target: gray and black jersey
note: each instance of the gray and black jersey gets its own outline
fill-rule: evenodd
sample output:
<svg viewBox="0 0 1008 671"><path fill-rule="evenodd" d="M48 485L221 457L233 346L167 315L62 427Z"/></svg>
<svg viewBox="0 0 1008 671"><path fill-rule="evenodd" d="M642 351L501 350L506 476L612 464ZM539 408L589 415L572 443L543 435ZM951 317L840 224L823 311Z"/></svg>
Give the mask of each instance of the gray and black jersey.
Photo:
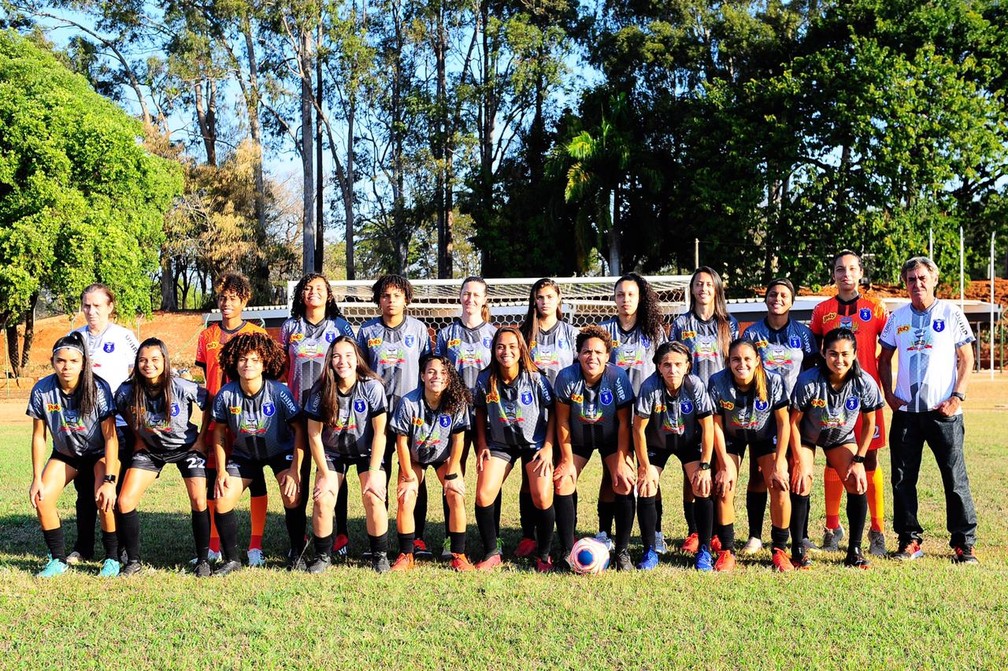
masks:
<svg viewBox="0 0 1008 671"><path fill-rule="evenodd" d="M803 372L799 377L791 398L791 408L803 413L799 429L802 443L827 448L850 443L857 443L859 438L853 434L858 414L873 412L883 406L883 400L877 385L868 373L861 371L860 376L852 376L836 391L819 369L815 368Z"/></svg>
<svg viewBox="0 0 1008 671"><path fill-rule="evenodd" d="M742 391L736 385L730 370L726 369L714 374L708 384L708 391L715 414L721 416L724 433L727 439L747 444L753 444L775 440L777 433L777 424L774 417L775 411L789 407L789 398L782 378L774 373L767 373L767 399L756 398L755 384L748 390Z"/></svg>
<svg viewBox="0 0 1008 671"><path fill-rule="evenodd" d="M451 360L466 386L471 392L475 391L477 379L481 371L489 365L492 357L492 341L497 330L496 326L485 322L474 328L465 327L459 318L455 318L449 325L439 331L436 341L435 353L446 356Z"/></svg>
<svg viewBox="0 0 1008 671"><path fill-rule="evenodd" d="M193 406L205 409L208 395L206 389L190 381L172 375L171 380L172 405L166 409L163 396L159 393L152 395L144 394L144 411L135 423L133 416L133 399L134 381L127 381L120 387L115 396L116 405L121 416L128 418L130 426L139 426L134 429L148 451L157 456L189 451L195 443L200 429L191 421Z"/></svg>
<svg viewBox="0 0 1008 671"><path fill-rule="evenodd" d="M318 324L311 324L304 317L287 319L280 328L280 340L287 356L288 365L287 383L295 398L302 407L307 403L308 392L322 374L326 354L330 344L342 335L355 338L352 327L344 318L324 319Z"/></svg>
<svg viewBox="0 0 1008 671"><path fill-rule="evenodd" d="M290 425L300 417L301 409L290 390L278 381L266 379L262 387L256 394L249 396L244 393L239 382L231 382L224 385L214 398L212 416L214 422L226 424L233 437L232 454L250 459L263 460L292 451L294 447L294 432Z"/></svg>
<svg viewBox="0 0 1008 671"><path fill-rule="evenodd" d="M358 342L367 359L369 366L382 380L386 395L387 407L394 408L400 398L417 387L419 383L419 362L421 357L431 351L429 334L426 326L420 321L410 316L405 316L404 320L396 327L386 326L380 317L369 320L362 325L358 333Z"/></svg>
<svg viewBox="0 0 1008 671"><path fill-rule="evenodd" d="M97 375L93 377L96 388L96 401L94 410L87 416L81 416L75 396L66 394L60 389L57 377L53 374L42 379L32 387L26 412L29 417L43 421L52 436L55 451L66 456L84 456L105 453L105 441L101 426L105 419L115 416L115 405L109 385Z"/></svg>
<svg viewBox="0 0 1008 671"><path fill-rule="evenodd" d="M814 336L809 328L803 324L792 319L781 329L772 329L765 319L750 325L744 332L742 337L754 345L767 371L780 375L784 379L786 394L790 394L802 369L815 359L817 352Z"/></svg>
<svg viewBox="0 0 1008 671"><path fill-rule="evenodd" d="M325 452L328 456L356 460L370 457L374 435L372 419L387 412L385 392L383 385L377 380L370 378L359 378L347 394L338 393L337 414L335 418L324 417L320 414L322 398L321 389L317 387L312 390L304 412L307 417L322 424L321 438Z"/></svg>
<svg viewBox="0 0 1008 671"><path fill-rule="evenodd" d="M560 371L573 363L576 357L576 341L579 331L568 322L560 320L549 330L540 330L528 344L531 357L536 364L546 377L551 385Z"/></svg>
<svg viewBox="0 0 1008 671"><path fill-rule="evenodd" d="M677 316L673 322L669 339L684 343L692 354L692 374L698 376L705 385L712 374L725 368L725 355L718 341L719 329L717 319L701 320L692 310ZM729 314L730 341L736 339L739 333L738 321ZM728 345L727 341L724 346L725 351Z"/></svg>
<svg viewBox="0 0 1008 671"><path fill-rule="evenodd" d="M563 369L557 377L554 389L557 402L570 406L569 426L572 446L593 449L616 446L618 437L617 410L632 406L634 399L632 386L626 372L612 363L607 364L601 378L593 385L588 386L579 361Z"/></svg>
<svg viewBox="0 0 1008 671"><path fill-rule="evenodd" d="M485 370L479 376L474 402L475 406L486 411L487 423L487 444L490 449L504 449L537 450L542 448L547 436L548 415L553 405L553 391L545 375L537 371L530 372L522 371L509 385L498 379L494 389L489 387L490 370Z"/></svg>
<svg viewBox="0 0 1008 671"><path fill-rule="evenodd" d="M439 463L448 460L451 448L451 436L464 431L468 428L468 409L463 407L453 414L446 413L430 407L427 403L423 387L419 387L401 398L389 426L394 434L407 437L412 463L426 465Z"/></svg>
<svg viewBox="0 0 1008 671"><path fill-rule="evenodd" d="M659 345L667 340L663 330L659 338L654 338L646 334L636 326L629 331L625 331L621 328L618 318L614 317L603 321L599 325L607 330L613 341L613 347L610 357L610 362L625 370L636 394L645 379L656 371L653 358Z"/></svg>
<svg viewBox="0 0 1008 671"><path fill-rule="evenodd" d="M692 374L685 376L679 390L674 394L668 390L662 377L656 372L646 379L635 402L635 412L637 416L648 421L645 431L647 449L656 451L663 450L674 452L686 448L694 448L700 445L702 436L699 420L712 415L714 411L705 387L700 378Z"/></svg>

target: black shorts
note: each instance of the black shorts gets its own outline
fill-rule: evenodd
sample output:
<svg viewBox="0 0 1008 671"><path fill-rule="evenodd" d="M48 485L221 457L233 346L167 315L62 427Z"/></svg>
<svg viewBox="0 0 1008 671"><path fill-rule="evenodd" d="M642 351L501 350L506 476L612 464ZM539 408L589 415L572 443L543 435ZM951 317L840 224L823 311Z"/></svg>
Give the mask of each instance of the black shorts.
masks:
<svg viewBox="0 0 1008 671"><path fill-rule="evenodd" d="M348 474L351 467L355 467L359 474L366 472L370 469L370 456L364 457L354 457L329 453L325 453L326 466L329 471L335 472L345 476ZM383 472L387 472L384 461L378 467Z"/></svg>
<svg viewBox="0 0 1008 671"><path fill-rule="evenodd" d="M528 465L540 450L530 447L495 446L489 448L491 457L502 460L509 464L512 464L520 459L523 467Z"/></svg>
<svg viewBox="0 0 1008 671"><path fill-rule="evenodd" d="M747 446L751 449L751 459L756 460L762 457L775 452L775 444L773 439L757 441L751 443L741 440L734 440L726 437L726 451L730 454L738 456L740 460L744 458Z"/></svg>
<svg viewBox="0 0 1008 671"><path fill-rule="evenodd" d="M93 482L94 476L94 467L96 463L104 457L104 453L91 453L83 456L75 455L69 455L53 450L49 459L60 461L75 469L79 473L88 473Z"/></svg>
<svg viewBox="0 0 1008 671"><path fill-rule="evenodd" d="M590 460L592 455L596 451L598 451L603 461L611 455L616 453L617 449L616 445L612 445L602 446L597 448L585 446L580 446L572 445L572 450L573 454L586 460Z"/></svg>
<svg viewBox="0 0 1008 671"><path fill-rule="evenodd" d="M193 450L182 452L183 451L162 455L155 455L146 450L141 450L134 455L130 468L155 472L159 476L164 466L168 463L175 463L183 478L205 478L207 474L206 469L206 460L205 456Z"/></svg>
<svg viewBox="0 0 1008 671"><path fill-rule="evenodd" d="M293 450L287 452L283 452L264 459L257 459L234 454L228 457L226 469L229 476L250 480L254 480L257 473L261 474L264 466L269 466L275 476L291 467L293 459Z"/></svg>

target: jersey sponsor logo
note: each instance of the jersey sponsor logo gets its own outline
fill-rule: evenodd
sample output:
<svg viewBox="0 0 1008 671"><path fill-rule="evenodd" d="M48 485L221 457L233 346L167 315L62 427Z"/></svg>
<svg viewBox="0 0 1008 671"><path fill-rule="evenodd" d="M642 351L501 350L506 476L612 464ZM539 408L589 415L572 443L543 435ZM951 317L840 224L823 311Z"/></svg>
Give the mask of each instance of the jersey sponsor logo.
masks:
<svg viewBox="0 0 1008 671"><path fill-rule="evenodd" d="M171 406L170 413L173 418L179 415L181 411L181 409L178 403L173 402Z"/></svg>
<svg viewBox="0 0 1008 671"><path fill-rule="evenodd" d="M337 337L337 333L333 331L330 331L326 332L325 337L326 342L332 343Z"/></svg>
<svg viewBox="0 0 1008 671"><path fill-rule="evenodd" d="M602 405L607 406L611 405L613 402L613 395L610 389L604 389L600 392L599 399Z"/></svg>
<svg viewBox="0 0 1008 671"><path fill-rule="evenodd" d="M725 410L730 411L734 409L734 403L726 400L720 400L719 403L720 407Z"/></svg>
<svg viewBox="0 0 1008 671"><path fill-rule="evenodd" d="M500 400L499 394L496 392L488 392L486 396L486 401L489 403L498 403Z"/></svg>
<svg viewBox="0 0 1008 671"><path fill-rule="evenodd" d="M382 338L369 338L367 342L369 348L375 348L380 346L383 342Z"/></svg>
<svg viewBox="0 0 1008 671"><path fill-rule="evenodd" d="M239 406L232 406L228 408L230 409L229 410L232 415L240 415L241 413L242 408Z"/></svg>
<svg viewBox="0 0 1008 671"><path fill-rule="evenodd" d="M274 404L270 402L266 402L263 406L262 410L265 416L270 417L274 415L276 411L276 408Z"/></svg>
<svg viewBox="0 0 1008 671"><path fill-rule="evenodd" d="M448 428L451 424L451 417L446 414L440 414L438 421L439 425L444 428Z"/></svg>
<svg viewBox="0 0 1008 671"><path fill-rule="evenodd" d="M693 401L685 400L680 402L680 409L681 413L685 415L692 414L694 407Z"/></svg>
<svg viewBox="0 0 1008 671"><path fill-rule="evenodd" d="M945 330L945 321L941 319L935 319L932 323L932 327L935 332L939 333Z"/></svg>
<svg viewBox="0 0 1008 671"><path fill-rule="evenodd" d="M422 417L414 417L411 421L412 426L417 427L421 427L424 425L424 421Z"/></svg>
<svg viewBox="0 0 1008 671"><path fill-rule="evenodd" d="M113 353L115 349L115 344L111 342L106 342L102 348L105 353Z"/></svg>
<svg viewBox="0 0 1008 671"><path fill-rule="evenodd" d="M761 338L753 343L755 347L759 350L764 349L769 346L769 342L766 338Z"/></svg>
<svg viewBox="0 0 1008 671"><path fill-rule="evenodd" d="M812 407L821 409L826 408L827 404L825 400L817 398L810 399L810 406Z"/></svg>
<svg viewBox="0 0 1008 671"><path fill-rule="evenodd" d="M686 340L695 338L698 332L691 330L683 330L681 336L682 340Z"/></svg>
<svg viewBox="0 0 1008 671"><path fill-rule="evenodd" d="M214 350L222 348L222 343L218 341L211 341L206 344L206 349L210 350Z"/></svg>
<svg viewBox="0 0 1008 671"><path fill-rule="evenodd" d="M829 323L837 319L839 313L835 312L830 312L825 314L824 314L822 318L822 322L824 326Z"/></svg>
<svg viewBox="0 0 1008 671"><path fill-rule="evenodd" d="M570 397L571 403L577 403L579 404L583 402L584 398L582 394L571 393Z"/></svg>
<svg viewBox="0 0 1008 671"><path fill-rule="evenodd" d="M621 345L621 341L617 339L613 339L612 342L614 348L619 348Z"/></svg>
<svg viewBox="0 0 1008 671"><path fill-rule="evenodd" d="M451 338L447 343L447 347L451 349L455 349L461 345L461 338Z"/></svg>
<svg viewBox="0 0 1008 671"><path fill-rule="evenodd" d="M290 338L290 342L295 343L299 342L303 340L304 340L305 336L303 333L294 333Z"/></svg>
<svg viewBox="0 0 1008 671"><path fill-rule="evenodd" d="M860 402L858 398L854 397L849 397L845 402L845 406L847 410L854 411L858 409Z"/></svg>
<svg viewBox="0 0 1008 671"><path fill-rule="evenodd" d="M62 408L59 404L55 403L48 403L46 407L47 412L52 413L56 413L61 412Z"/></svg>
<svg viewBox="0 0 1008 671"><path fill-rule="evenodd" d="M358 413L364 413L367 409L367 403L362 399L356 399L353 403L353 407L354 411Z"/></svg>
<svg viewBox="0 0 1008 671"><path fill-rule="evenodd" d="M859 311L858 315L861 320L865 322L870 322L872 315L872 310L866 307L861 307Z"/></svg>
<svg viewBox="0 0 1008 671"><path fill-rule="evenodd" d="M897 332L896 330L897 335L899 335L907 332L911 330L911 327L908 325L901 325L897 327Z"/></svg>
<svg viewBox="0 0 1008 671"><path fill-rule="evenodd" d="M528 406L533 403L533 395L531 391L523 391L520 395L520 400L522 404Z"/></svg>
<svg viewBox="0 0 1008 671"><path fill-rule="evenodd" d="M789 344L792 348L796 348L796 349L801 347L801 339L797 336L792 335L789 339Z"/></svg>
<svg viewBox="0 0 1008 671"><path fill-rule="evenodd" d="M755 409L760 412L762 412L768 409L769 405L768 401L760 399L757 399L754 404Z"/></svg>

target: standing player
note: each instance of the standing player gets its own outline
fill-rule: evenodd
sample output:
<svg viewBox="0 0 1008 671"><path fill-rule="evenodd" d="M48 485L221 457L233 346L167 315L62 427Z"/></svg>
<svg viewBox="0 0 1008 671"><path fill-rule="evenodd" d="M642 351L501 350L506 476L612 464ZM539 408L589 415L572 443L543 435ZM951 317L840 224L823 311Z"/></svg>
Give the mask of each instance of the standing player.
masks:
<svg viewBox="0 0 1008 671"><path fill-rule="evenodd" d="M784 383L785 398L788 399L800 372L814 365L818 350L812 333L806 325L789 318L796 291L791 281L785 278L777 278L769 282L765 291L765 301L768 313L764 319L749 326L741 337L753 344L758 352L766 371L780 376ZM763 548L761 537L767 500L767 478L761 474L758 459L752 458L749 465L749 476L746 495L746 506L750 537L742 549L743 554L752 555Z"/></svg>
<svg viewBox="0 0 1008 671"><path fill-rule="evenodd" d="M241 334L265 333L264 329L243 319L242 312L252 296L252 288L247 278L236 272L225 272L218 277L214 287L218 309L221 314L221 321L210 325L199 334L195 363L203 370L208 397L207 403L212 409L215 396L227 380L226 372L219 359L221 349L231 340ZM251 535L247 553L249 566L256 567L266 565L262 549L262 540L265 527L268 501L264 474L260 472L252 475L250 487L250 515ZM206 440L207 465L207 499L211 517L210 560L215 561L221 559L220 542L215 523L215 485L218 467L213 441L215 427L212 423L208 428ZM225 450L230 448L226 441Z"/></svg>
<svg viewBox="0 0 1008 671"><path fill-rule="evenodd" d="M705 386L712 375L725 367L729 344L739 336L738 321L728 313L724 285L718 273L708 266L701 266L695 270L690 279L690 291L689 310L675 318L671 327L670 340L683 342L690 352L692 364L691 371ZM688 530L688 534L681 548L684 553L695 553L699 545L693 515L693 487L684 479L683 488L683 508ZM661 497L659 492L658 499L658 528L661 522Z"/></svg>
<svg viewBox="0 0 1008 671"><path fill-rule="evenodd" d="M355 337L352 328L339 309L326 276L316 273L308 273L299 281L294 290L290 317L281 325L280 340L287 357L287 384L301 407L306 407L310 390L321 375L328 346L340 335ZM332 550L334 555L345 555L349 539L348 530L347 488L344 481L336 498L335 517L336 531ZM302 483L310 482L311 459L309 455L302 455L299 478ZM308 499L307 490L302 489L300 502L302 513L306 512Z"/></svg>
<svg viewBox="0 0 1008 671"><path fill-rule="evenodd" d="M425 323L405 313L413 298L413 287L405 277L398 275L383 275L372 286L373 301L381 309L381 316L366 321L360 328L357 339L366 363L382 380L386 396L386 408L395 409L400 399L419 385L419 359L431 351L430 335ZM427 510L427 489L425 485L419 489L414 515L415 527L414 555L420 559L431 559L432 555L424 539ZM392 456L395 450L395 436L388 432L383 460L387 482L391 478Z"/></svg>
<svg viewBox="0 0 1008 671"><path fill-rule="evenodd" d="M653 359L658 346L666 340L664 320L658 296L646 279L636 273L628 273L615 282L613 295L617 310L616 316L599 323L609 333L613 344L610 361L625 371L629 377L634 394L638 393L644 380L655 371ZM609 472L604 468L598 499L599 533L595 538L611 548L612 543L610 539L615 511L615 498ZM656 540L656 545L664 551L664 537Z"/></svg>
<svg viewBox="0 0 1008 671"><path fill-rule="evenodd" d="M279 485L289 539L288 568L294 568L303 553L305 542L305 518L299 506L297 470L292 468L294 450L304 450L304 434L301 421L301 410L289 389L277 379L282 373L285 362L284 352L274 340L264 333L246 333L234 337L220 350L220 363L231 381L223 386L214 398L212 417L215 423L213 439L218 467L215 485L217 499L216 522L220 533L223 562L213 575L223 576L240 569L242 565L237 555L237 526L233 510L241 493L251 485L255 473L261 474L266 466L270 467ZM233 437L230 455L225 451L228 431Z"/></svg>
<svg viewBox="0 0 1008 671"><path fill-rule="evenodd" d="M833 278L837 286L837 295L820 303L814 308L810 322L811 331L821 343L824 334L835 328L846 328L853 332L857 340L858 359L860 366L878 385L880 381L878 365L878 340L888 319L888 313L880 301L861 295L859 291L864 272L860 257L849 249L835 254L833 261ZM871 516L869 535L869 553L878 556L886 555L884 531L884 491L883 474L878 465L877 451L886 446L886 432L882 408L875 415L873 438L864 465L868 480L868 500ZM840 502L844 488L838 473L827 463L824 473L825 507L826 518L822 550L837 551L844 532L839 520ZM860 423L854 433L860 436Z"/></svg>
<svg viewBox="0 0 1008 671"><path fill-rule="evenodd" d="M87 355L83 335L75 332L55 341L51 360L54 373L40 380L32 389L26 414L33 418L31 455L33 475L28 497L36 511L50 556L49 563L36 575L46 578L62 574L68 569L63 533L57 508L58 499L67 484L83 471L91 471L96 486L92 494L99 509L105 558L99 575L112 578L120 573L114 511L116 495L118 447L115 428L115 410L111 392L105 381L94 375ZM47 430L53 437L53 450L49 458L45 459Z"/></svg>
<svg viewBox="0 0 1008 671"><path fill-rule="evenodd" d="M461 314L437 334L435 354L448 357L471 395L475 393L476 383L479 373L490 364L492 339L497 329L491 322L490 310L487 305L487 283L480 277L470 276L463 281L460 293ZM468 423L463 435L463 448L460 465L462 476L465 476L469 451L475 440L475 407L469 404ZM445 561L451 561L450 514L447 497L442 497L445 525L445 538L441 558ZM500 510L500 494L495 504L495 510Z"/></svg>
<svg viewBox="0 0 1008 671"><path fill-rule="evenodd" d="M113 394L129 375L139 343L133 332L111 321L116 312L115 301L112 291L104 284L96 283L85 288L81 295L81 309L87 324L75 330L83 335L93 373L106 380ZM93 556L95 536L94 531L97 512L93 495L95 486L90 469L84 469L75 477L77 539L73 550L67 557L68 563L72 565L82 560L90 560ZM124 475L129 466L133 448L133 435L123 418L116 415L116 431L119 450L119 469L117 484L117 493L121 491Z"/></svg>

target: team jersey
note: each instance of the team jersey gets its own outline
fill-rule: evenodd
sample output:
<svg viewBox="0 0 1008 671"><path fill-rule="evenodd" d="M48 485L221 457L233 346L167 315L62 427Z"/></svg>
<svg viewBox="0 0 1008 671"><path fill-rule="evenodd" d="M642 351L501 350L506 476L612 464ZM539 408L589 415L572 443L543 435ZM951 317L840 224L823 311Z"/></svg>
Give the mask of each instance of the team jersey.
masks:
<svg viewBox="0 0 1008 671"><path fill-rule="evenodd" d="M558 374L554 388L557 402L570 406L569 426L572 447L595 449L616 446L618 434L617 410L631 406L634 399L632 387L628 374L614 364L607 364L600 380L591 386L586 383L580 363L577 362L565 368Z"/></svg>
<svg viewBox="0 0 1008 671"><path fill-rule="evenodd" d="M576 356L575 348L578 330L568 322L559 320L553 327L545 331L541 329L528 344L531 357L552 385L560 370L572 364Z"/></svg>
<svg viewBox="0 0 1008 671"><path fill-rule="evenodd" d="M361 326L357 336L360 347L364 353L370 367L382 380L386 395L386 407L394 408L402 396L419 386L419 362L421 357L431 351L429 334L426 326L420 321L410 316L405 316L404 320L396 327L387 327L380 317L370 319Z"/></svg>
<svg viewBox="0 0 1008 671"><path fill-rule="evenodd" d="M115 405L109 385L99 377L93 378L97 387L95 408L87 417L80 416L76 399L73 395L67 395L60 389L56 375L52 374L40 380L32 387L26 412L30 417L44 421L52 437L55 451L66 456L81 456L105 453L105 441L101 426L102 421L115 415Z"/></svg>
<svg viewBox="0 0 1008 671"><path fill-rule="evenodd" d="M661 375L656 372L645 380L635 402L635 412L637 416L648 421L645 431L647 447L651 450L665 450L674 452L682 448L695 447L701 443L700 419L713 415L713 407L702 380L696 375L690 374L684 377L682 384L675 395L669 392Z"/></svg>
<svg viewBox="0 0 1008 671"><path fill-rule="evenodd" d="M772 329L766 319L749 325L741 337L753 343L767 371L780 375L784 382L786 396L789 396L804 365L812 361L817 352L813 334L808 327L790 318L782 329Z"/></svg>
<svg viewBox="0 0 1008 671"><path fill-rule="evenodd" d="M829 298L816 305L813 310L809 326L815 337L820 341L826 333L835 328L846 328L854 332L857 343L857 357L860 365L875 381L879 382L877 359L878 340L888 320L888 313L882 303L872 298L859 295L853 301L843 301L836 297Z"/></svg>
<svg viewBox="0 0 1008 671"><path fill-rule="evenodd" d="M708 391L715 414L720 415L726 438L748 444L753 444L775 439L778 429L774 416L775 411L789 407L789 396L782 378L774 373L767 373L767 398L763 400L756 398L754 385L747 391L740 390L735 383L731 371L726 369L713 374L708 384Z"/></svg>
<svg viewBox="0 0 1008 671"><path fill-rule="evenodd" d="M152 397L145 394L145 410L135 431L149 452L156 455L184 452L192 448L199 434L199 429L191 420L194 405L202 410L206 407L208 392L194 382L174 376L171 379L172 406L166 411L162 394L156 394ZM119 414L124 417L132 417L133 412L132 403L134 381L126 381L115 394L115 401Z"/></svg>
<svg viewBox="0 0 1008 671"><path fill-rule="evenodd" d="M883 347L899 351L895 395L907 403L902 409L911 412L925 412L935 409L950 397L956 386L958 348L975 340L971 327L959 307L952 302L936 299L926 311L918 312L909 303L893 312L880 338Z"/></svg>
<svg viewBox="0 0 1008 671"><path fill-rule="evenodd" d="M210 325L200 333L198 338L195 364L204 370L205 386L211 396L215 395L221 388L226 381L226 375L219 362L220 350L226 343L238 335L246 333L267 333L264 329L252 323L243 321L237 329L229 331L223 328L219 322Z"/></svg>
<svg viewBox="0 0 1008 671"><path fill-rule="evenodd" d="M451 360L469 391L474 391L479 373L490 364L492 353L492 341L497 329L494 325L484 322L472 329L464 326L459 318L455 318L449 325L439 331L436 340L435 353L446 356Z"/></svg>
<svg viewBox="0 0 1008 671"><path fill-rule="evenodd" d="M636 326L629 331L625 331L621 328L618 318L613 317L598 324L609 333L613 341L613 347L610 357L610 362L616 365L627 373L635 393L639 390L644 380L656 371L653 358L658 346L667 340L663 331L658 339L649 336Z"/></svg>
<svg viewBox="0 0 1008 671"><path fill-rule="evenodd" d="M266 379L261 390L249 397L242 390L239 382L231 382L224 385L216 395L213 402L212 417L215 422L226 424L234 438L231 447L231 454L251 459L263 460L292 451L294 447L294 433L290 425L300 417L301 410L289 389L278 381Z"/></svg>
<svg viewBox="0 0 1008 671"><path fill-rule="evenodd" d="M287 384L302 407L307 403L307 396L311 387L321 376L328 347L338 337L342 335L355 338L352 328L346 320L339 316L336 320L326 318L317 324L312 324L302 317L286 319L281 327L280 340L287 356L288 365L287 376Z"/></svg>
<svg viewBox="0 0 1008 671"><path fill-rule="evenodd" d="M427 465L446 461L450 455L452 435L465 431L468 426L468 409L463 407L453 414L440 412L427 404L423 387L418 387L400 400L390 423L390 429L397 435L401 435L407 437L411 460L416 464Z"/></svg>
<svg viewBox="0 0 1008 671"><path fill-rule="evenodd" d="M803 413L799 429L802 443L826 447L858 442L860 437L853 434L858 415L874 411L882 407L883 402L879 387L867 372L861 371L860 375L847 380L839 390L835 390L817 367L803 372L800 376L792 393L791 408Z"/></svg>
<svg viewBox="0 0 1008 671"><path fill-rule="evenodd" d="M548 415L554 401L552 388L546 376L538 371L529 372L523 371L508 385L498 378L495 390L489 388L490 369L482 371L478 379L474 402L476 407L485 411L487 420L487 444L490 449L517 448L523 450L537 450L542 448L547 436Z"/></svg>
<svg viewBox="0 0 1008 671"><path fill-rule="evenodd" d="M111 322L99 336L91 336L86 325L75 330L83 335L83 337L93 372L107 382L113 394L129 376L139 348L139 343L134 333L126 328ZM127 422L120 416L116 416L117 426L125 426Z"/></svg>
<svg viewBox="0 0 1008 671"><path fill-rule="evenodd" d="M676 317L672 325L670 340L683 342L692 354L692 374L697 376L705 384L713 374L725 367L725 356L718 342L718 324L716 319L702 320L691 310ZM739 329L737 320L729 314L730 341L738 337Z"/></svg>
<svg viewBox="0 0 1008 671"><path fill-rule="evenodd" d="M385 390L380 381L372 378L359 378L347 394L338 393L337 415L333 419L321 416L322 393L321 389L315 388L310 394L305 410L306 417L322 424L321 440L326 454L354 460L370 458L374 434L371 420L387 412Z"/></svg>

